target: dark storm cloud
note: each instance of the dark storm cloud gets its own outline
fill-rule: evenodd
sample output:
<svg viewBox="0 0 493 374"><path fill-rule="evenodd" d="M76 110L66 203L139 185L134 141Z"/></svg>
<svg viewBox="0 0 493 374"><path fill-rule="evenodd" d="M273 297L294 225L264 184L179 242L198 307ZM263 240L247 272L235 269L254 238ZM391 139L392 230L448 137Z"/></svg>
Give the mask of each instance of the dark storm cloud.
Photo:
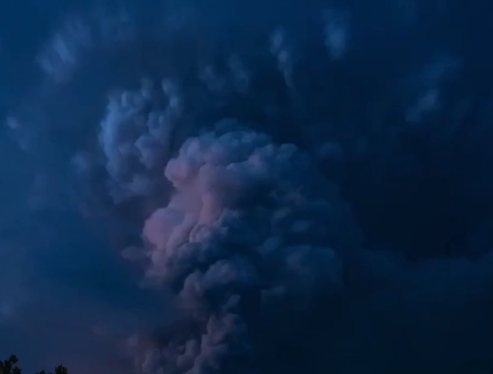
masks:
<svg viewBox="0 0 493 374"><path fill-rule="evenodd" d="M109 7L66 17L36 55L40 76L25 100L11 109L7 131L20 147L5 152L18 155L21 172L10 184L27 186L18 192L16 215L5 214L2 250L3 265L0 322L9 347L24 353L36 365L65 359L74 372L120 372L125 369L146 373L258 373L435 372L460 373L489 371L492 329L491 220L490 172L489 89L475 90L475 66L456 31L454 42L443 38L447 24L462 21L455 3L446 18L442 7L417 3L398 9L401 22L395 22L396 7L384 1L369 6L355 2L325 4L290 1L284 4L226 1L220 6L171 1L136 12L137 6ZM63 332L69 329L76 332L69 340ZM425 44L420 29L430 33ZM484 76L483 87L492 81Z"/></svg>

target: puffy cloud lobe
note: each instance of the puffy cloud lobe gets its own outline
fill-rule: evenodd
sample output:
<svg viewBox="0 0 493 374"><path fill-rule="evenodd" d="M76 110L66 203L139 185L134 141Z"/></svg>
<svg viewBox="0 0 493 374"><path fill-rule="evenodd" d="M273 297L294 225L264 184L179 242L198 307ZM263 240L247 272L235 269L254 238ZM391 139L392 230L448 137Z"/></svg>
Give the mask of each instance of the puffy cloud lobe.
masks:
<svg viewBox="0 0 493 374"><path fill-rule="evenodd" d="M439 110L442 103L443 89L444 84L456 77L461 68L461 61L455 57L445 54L436 57L423 68L413 75L405 84L409 96L405 116L406 120L410 123L418 123L424 119L429 114L435 113Z"/></svg>
<svg viewBox="0 0 493 374"><path fill-rule="evenodd" d="M294 66L294 58L292 49L286 38L286 32L281 28L279 28L273 32L271 36L271 52L275 57L277 61L279 70L282 74L286 85L289 89L294 90L293 74Z"/></svg>
<svg viewBox="0 0 493 374"><path fill-rule="evenodd" d="M75 16L66 17L62 26L48 41L37 57L37 61L42 71L54 82L58 84L63 84L68 82L74 72L83 61L85 56L90 52L99 48L112 48L120 44L127 43L135 38L136 27L127 9L121 7L109 12L101 8L84 18Z"/></svg>
<svg viewBox="0 0 493 374"><path fill-rule="evenodd" d="M174 290L193 332L177 339L175 335L165 346L148 351L144 367L160 368L167 373L203 373L244 372L240 365L230 366L233 361L242 362L255 373L261 369L257 350L262 349L254 334L258 319L276 320L269 313L283 305L292 307L301 317L312 301L322 294L337 294L343 290L342 265L337 253L354 248L358 243L358 231L355 227L348 208L339 196L337 188L320 176L310 160L292 145L274 145L270 137L223 122L216 130L187 140L176 157L167 164L165 174L176 190L168 205L156 211L145 223L144 234L149 262L147 276L153 283L169 285Z"/></svg>
<svg viewBox="0 0 493 374"><path fill-rule="evenodd" d="M145 80L140 91L125 91L111 95L108 105L106 117L101 123L101 130L99 139L106 161L106 169L110 178L110 192L116 203L135 196L145 196L150 194L154 183L153 178L158 180L161 176L160 172L171 155L173 136L176 132L177 118L182 112L182 100L176 83L170 80L165 80L159 89L154 88L151 82Z"/></svg>
<svg viewBox="0 0 493 374"><path fill-rule="evenodd" d="M343 11L335 9L328 9L323 13L324 29L324 42L331 59L336 60L342 59L345 55L348 47L349 31L349 26L348 15Z"/></svg>
<svg viewBox="0 0 493 374"><path fill-rule="evenodd" d="M197 123L196 117L200 117L201 112L206 111L224 104L223 99L231 95L233 91L242 92L248 91L249 73L243 62L235 55L228 60L229 74L225 76L217 74L212 67L206 67L199 76L204 86L198 85L183 93L179 80L165 79L158 84L150 80L143 80L139 90L116 90L109 95L105 116L100 125L99 142L102 152L102 160L108 176L108 189L113 201L117 204L136 197L148 197L165 182L163 170L167 162L191 133L195 132L203 126ZM80 167L82 173L87 172L95 161L79 155L74 160ZM193 104L189 103L193 99Z"/></svg>

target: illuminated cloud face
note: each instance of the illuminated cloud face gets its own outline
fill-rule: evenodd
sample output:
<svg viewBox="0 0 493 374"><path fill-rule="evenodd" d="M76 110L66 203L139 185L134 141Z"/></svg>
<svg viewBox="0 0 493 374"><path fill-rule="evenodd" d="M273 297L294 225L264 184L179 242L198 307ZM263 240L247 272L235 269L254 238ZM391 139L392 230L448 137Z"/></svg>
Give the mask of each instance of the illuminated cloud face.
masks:
<svg viewBox="0 0 493 374"><path fill-rule="evenodd" d="M6 179L0 223L0 336L9 336L8 343L0 339L0 351L15 350L32 370L65 362L73 373L205 374L329 373L481 373L490 371L489 358L493 345L491 256L493 211L490 170L491 105L486 92L492 77L473 75L478 65L470 56L488 58L453 41L446 43L438 37L463 18L438 6L409 2L399 9L383 0L374 5L288 1L282 5L222 0L223 4L166 1L155 5L101 6L95 10L73 12L59 21L29 56L30 79L2 105L6 126L1 130L0 151L6 161L0 167ZM428 21L424 14L435 15L426 40L419 34Z"/></svg>

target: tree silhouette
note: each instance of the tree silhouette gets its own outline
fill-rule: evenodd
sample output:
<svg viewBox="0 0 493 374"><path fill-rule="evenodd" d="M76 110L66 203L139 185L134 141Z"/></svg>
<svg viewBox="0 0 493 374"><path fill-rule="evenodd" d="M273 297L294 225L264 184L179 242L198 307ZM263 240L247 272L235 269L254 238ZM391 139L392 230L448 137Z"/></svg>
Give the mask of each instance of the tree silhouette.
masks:
<svg viewBox="0 0 493 374"><path fill-rule="evenodd" d="M22 374L21 369L17 365L18 359L14 354L8 359L0 362L0 374ZM35 374L68 374L68 369L62 366L55 367L54 373L42 371Z"/></svg>

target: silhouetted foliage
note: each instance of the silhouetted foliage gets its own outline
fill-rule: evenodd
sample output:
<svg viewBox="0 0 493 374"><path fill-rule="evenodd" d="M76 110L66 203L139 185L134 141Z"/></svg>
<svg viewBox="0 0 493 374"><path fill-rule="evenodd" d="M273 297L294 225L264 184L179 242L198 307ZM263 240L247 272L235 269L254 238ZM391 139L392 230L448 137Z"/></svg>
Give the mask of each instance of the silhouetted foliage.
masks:
<svg viewBox="0 0 493 374"><path fill-rule="evenodd" d="M0 362L0 374L22 374L21 369L17 365L18 359L14 354L8 359ZM68 369L62 366L55 367L54 373L50 372L42 371L34 374L68 374Z"/></svg>

